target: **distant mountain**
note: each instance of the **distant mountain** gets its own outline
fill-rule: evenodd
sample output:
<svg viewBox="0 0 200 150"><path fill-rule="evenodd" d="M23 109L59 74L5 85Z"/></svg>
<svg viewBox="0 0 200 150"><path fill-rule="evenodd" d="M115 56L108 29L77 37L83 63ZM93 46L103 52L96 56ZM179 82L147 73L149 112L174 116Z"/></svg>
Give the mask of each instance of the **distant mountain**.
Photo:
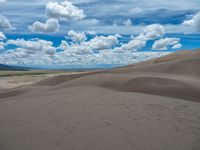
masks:
<svg viewBox="0 0 200 150"><path fill-rule="evenodd" d="M31 69L24 67L14 66L8 65L0 64L0 71L27 71Z"/></svg>

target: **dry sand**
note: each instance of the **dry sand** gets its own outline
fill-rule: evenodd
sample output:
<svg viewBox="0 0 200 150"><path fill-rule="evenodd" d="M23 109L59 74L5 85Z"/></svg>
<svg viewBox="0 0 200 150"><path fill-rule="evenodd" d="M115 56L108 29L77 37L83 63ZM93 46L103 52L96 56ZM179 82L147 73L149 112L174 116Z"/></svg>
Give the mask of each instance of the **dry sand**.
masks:
<svg viewBox="0 0 200 150"><path fill-rule="evenodd" d="M200 150L200 66L200 51L198 50L193 52L185 51L172 54L164 57L143 62L138 64L106 71L102 71L70 75L63 75L54 77L50 77L30 85L7 90L0 93L0 150Z"/></svg>
<svg viewBox="0 0 200 150"><path fill-rule="evenodd" d="M86 73L87 73L87 71L83 72L84 71L80 72L60 71L53 71L48 73L47 71L45 72L40 71L41 75L34 75L35 72L34 71L32 75L32 71L23 71L15 73L15 71L4 72L3 70L3 73L0 73L0 91L5 90L3 91L10 89L23 86L32 84L40 81L50 77L64 76L73 75L75 76L79 74ZM5 73L5 77L4 75Z"/></svg>

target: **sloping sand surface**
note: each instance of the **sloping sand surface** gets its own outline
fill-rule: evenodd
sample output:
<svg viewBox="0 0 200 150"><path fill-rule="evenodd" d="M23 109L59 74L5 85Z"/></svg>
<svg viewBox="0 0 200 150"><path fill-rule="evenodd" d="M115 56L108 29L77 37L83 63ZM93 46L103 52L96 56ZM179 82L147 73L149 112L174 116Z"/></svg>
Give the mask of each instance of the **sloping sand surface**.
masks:
<svg viewBox="0 0 200 150"><path fill-rule="evenodd" d="M170 55L129 66L109 70L71 75L64 75L48 78L28 86L19 87L0 92L0 150L135 150L200 150L200 50L195 51L184 51L171 54Z"/></svg>

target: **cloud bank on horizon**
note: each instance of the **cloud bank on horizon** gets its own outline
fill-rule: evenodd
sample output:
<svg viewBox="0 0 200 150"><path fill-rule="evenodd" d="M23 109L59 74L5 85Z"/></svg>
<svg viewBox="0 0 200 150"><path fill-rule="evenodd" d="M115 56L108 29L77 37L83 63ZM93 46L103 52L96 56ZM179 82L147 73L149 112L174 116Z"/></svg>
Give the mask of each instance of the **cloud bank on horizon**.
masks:
<svg viewBox="0 0 200 150"><path fill-rule="evenodd" d="M198 0L193 0L189 1L185 0L175 1L171 0L167 1L163 0L152 0L150 4L147 0L136 1L138 0L59 0L55 1L47 0L34 0L30 2L23 0L0 0L0 63L19 65L53 66L76 65L88 65L111 64L127 64L160 56L170 53L166 50L174 50L182 48L184 45L179 37L171 37L167 34L198 34L200 31L200 4ZM41 35L53 36L62 35L64 37L59 44L55 45L54 41L41 39ZM20 34L37 34L38 38L32 38L28 39L20 38L10 39L5 35L17 35ZM148 46L149 51L143 49Z"/></svg>

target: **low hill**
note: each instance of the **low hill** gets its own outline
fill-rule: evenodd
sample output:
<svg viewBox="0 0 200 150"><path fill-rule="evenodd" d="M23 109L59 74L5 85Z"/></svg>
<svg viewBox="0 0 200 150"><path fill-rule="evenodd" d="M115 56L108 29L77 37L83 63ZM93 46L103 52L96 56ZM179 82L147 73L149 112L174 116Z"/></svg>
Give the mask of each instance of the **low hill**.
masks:
<svg viewBox="0 0 200 150"><path fill-rule="evenodd" d="M25 71L30 70L28 68L24 67L14 66L8 65L0 64L0 71Z"/></svg>

